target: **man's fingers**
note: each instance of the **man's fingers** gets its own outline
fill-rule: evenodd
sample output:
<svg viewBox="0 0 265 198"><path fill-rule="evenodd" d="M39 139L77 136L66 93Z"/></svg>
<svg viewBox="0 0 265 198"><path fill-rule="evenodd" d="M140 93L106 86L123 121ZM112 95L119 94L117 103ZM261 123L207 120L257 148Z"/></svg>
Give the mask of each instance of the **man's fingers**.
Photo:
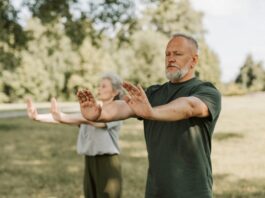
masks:
<svg viewBox="0 0 265 198"><path fill-rule="evenodd" d="M137 86L140 92L141 97L142 96L145 96L147 99L146 94L144 90L140 84L137 85Z"/></svg>
<svg viewBox="0 0 265 198"><path fill-rule="evenodd" d="M85 101L89 101L95 104L96 102L96 101L93 95L89 89L85 89L83 90L79 90L77 93L78 100L82 103L87 102Z"/></svg>
<svg viewBox="0 0 265 198"><path fill-rule="evenodd" d="M127 103L129 103L130 99L131 98L127 95L126 94L123 98L123 100Z"/></svg>
<svg viewBox="0 0 265 198"><path fill-rule="evenodd" d="M87 89L84 90L84 94L86 98L86 100L88 100L92 102L92 103L96 103L95 99L91 92Z"/></svg>
<svg viewBox="0 0 265 198"><path fill-rule="evenodd" d="M124 88L128 91L137 92L138 91L137 87L132 84L128 82L124 82L123 85Z"/></svg>
<svg viewBox="0 0 265 198"><path fill-rule="evenodd" d="M79 90L77 93L78 100L82 103L86 101L87 99L85 93L84 95L84 91Z"/></svg>
<svg viewBox="0 0 265 198"><path fill-rule="evenodd" d="M139 96L140 92L140 91L137 87L132 84L128 82L124 82L123 85L123 86L128 92L131 96Z"/></svg>

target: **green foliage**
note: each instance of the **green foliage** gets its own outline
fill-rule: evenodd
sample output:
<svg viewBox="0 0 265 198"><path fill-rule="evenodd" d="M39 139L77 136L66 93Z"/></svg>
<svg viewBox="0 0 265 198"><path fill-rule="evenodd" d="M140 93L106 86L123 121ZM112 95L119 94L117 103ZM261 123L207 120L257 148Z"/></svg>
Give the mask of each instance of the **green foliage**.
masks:
<svg viewBox="0 0 265 198"><path fill-rule="evenodd" d="M12 48L16 48L25 47L27 42L29 39L29 32L23 30L23 29L19 23L17 22L18 18L17 16L18 12L13 6L9 0L1 0L0 3L0 27L1 31L0 36L0 41L4 42L5 43L10 47Z"/></svg>
<svg viewBox="0 0 265 198"><path fill-rule="evenodd" d="M181 32L182 33L187 33L192 35L198 39L202 37L203 35L202 17L202 13L194 10L190 5L190 1L186 0L167 0L163 1L157 1L153 9L146 9L146 16L149 20L147 25L153 29L164 34L168 37L172 36L172 34Z"/></svg>
<svg viewBox="0 0 265 198"><path fill-rule="evenodd" d="M50 93L46 90L50 90L51 85L47 81L48 77L48 73L40 67L40 62L35 60L33 64L32 63L32 59L30 58L25 58L26 60L22 63L21 67L17 68L15 72L13 73L8 71L4 71L3 73L3 77L5 89L8 94L9 98L9 102L20 101L25 101L25 99L29 96L30 96L34 99L36 99L42 101L48 98L49 94ZM33 66L34 63L35 67Z"/></svg>
<svg viewBox="0 0 265 198"><path fill-rule="evenodd" d="M45 101L54 96L63 100L75 99L75 93L79 87L88 87L94 90L98 82L99 74L105 71L114 71L124 78L136 84L140 83L144 87L165 81L164 66L164 52L169 36L174 33L179 32L188 33L199 40L200 48L200 62L195 73L203 80L209 80L218 85L220 78L220 73L218 57L207 45L204 39L204 32L202 24L202 13L193 10L188 0L170 0L164 1L146 0L139 3L146 6L144 12L136 14L136 6L135 1L115 0L89 1L81 3L77 0L58 0L54 1L48 0L25 0L23 6L30 9L33 16L23 28L17 21L17 16L19 12L14 9L8 0L0 2L0 10L4 17L0 24L4 31L0 32L0 102L11 102L20 101L29 96L38 101Z"/></svg>
<svg viewBox="0 0 265 198"><path fill-rule="evenodd" d="M95 1L89 0L89 9L86 13L91 20L98 31L98 37L102 37L102 33L113 34L118 38L118 42L121 43L126 42L130 40L130 36L135 30L137 23L135 11L135 1L131 0L107 0Z"/></svg>
<svg viewBox="0 0 265 198"><path fill-rule="evenodd" d="M0 90L2 90L0 93L0 100L1 104L3 102L8 102L8 98L9 99L6 93L5 91L4 93L4 84L2 76L0 78Z"/></svg>
<svg viewBox="0 0 265 198"><path fill-rule="evenodd" d="M39 1L27 1L27 4L31 11L33 15L33 17L36 17L40 19L43 23L47 23L47 24L51 23L55 21L59 18L64 18L64 17L68 19L72 17L72 15L70 12L70 7L74 2L75 4L76 0L43 0Z"/></svg>
<svg viewBox="0 0 265 198"><path fill-rule="evenodd" d="M87 35L92 38L95 45L100 45L100 40L103 34L115 33L119 37L119 41L128 41L129 37L129 32L133 31L136 22L134 1L122 0L111 0L93 1L91 0L83 2L79 0L53 0L31 1L28 0L26 4L30 9L34 17L39 18L44 25L54 23L61 23L64 27L66 34L75 45L81 45Z"/></svg>
<svg viewBox="0 0 265 198"><path fill-rule="evenodd" d="M219 61L218 57L208 46L204 40L201 40L201 42L199 42L199 48L200 46L199 53L199 64L197 65L196 72L196 76L197 76L202 80L209 81L213 83L218 86L220 86L221 82L220 81L221 74Z"/></svg>
<svg viewBox="0 0 265 198"><path fill-rule="evenodd" d="M236 78L235 83L241 86L246 89L250 92L260 91L265 90L265 72L262 66L262 63L255 63L251 55L248 55L242 67L241 67L239 75Z"/></svg>
<svg viewBox="0 0 265 198"><path fill-rule="evenodd" d="M69 79L67 85L68 98L74 99L76 95L72 94L76 92L78 88L82 88L86 87L92 89L93 91L97 85L100 77L99 75L104 72L109 71L115 71L116 68L113 60L110 53L106 53L106 51L100 48L99 49L94 46L93 45L90 39L86 39L83 43L78 50L78 56L80 60L79 64L75 64L69 76ZM109 41L105 41L106 43ZM107 51L107 47L106 45L106 49Z"/></svg>
<svg viewBox="0 0 265 198"><path fill-rule="evenodd" d="M5 70L11 70L11 71L15 69L20 63L20 57L18 56L18 52L16 50L12 49L5 44L1 42L0 43L0 71Z"/></svg>
<svg viewBox="0 0 265 198"><path fill-rule="evenodd" d="M149 31L137 31L132 37L132 41L131 46L126 47L126 46L123 47L118 51L116 60L117 64L120 69L120 73L128 80L136 84L140 84L144 87L150 86L151 83L160 83L165 80L164 55L165 47L167 43L166 37L162 34L157 32Z"/></svg>
<svg viewBox="0 0 265 198"><path fill-rule="evenodd" d="M30 31L25 31L18 22L18 12L11 3L10 0L1 0L0 3L0 58L0 72L4 69L10 69L12 70L19 65L20 61L20 56L19 58L16 54L20 49L24 49L27 45L27 43L31 38L31 36ZM1 73L0 76L1 78Z"/></svg>

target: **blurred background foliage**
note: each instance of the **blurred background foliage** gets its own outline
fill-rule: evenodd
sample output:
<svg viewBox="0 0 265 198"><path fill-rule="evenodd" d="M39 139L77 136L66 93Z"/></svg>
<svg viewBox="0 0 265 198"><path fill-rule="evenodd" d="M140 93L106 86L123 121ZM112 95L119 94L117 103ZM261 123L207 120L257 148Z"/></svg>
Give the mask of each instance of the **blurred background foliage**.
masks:
<svg viewBox="0 0 265 198"><path fill-rule="evenodd" d="M17 102L24 101L29 96L38 101L47 101L52 97L56 97L62 100L74 100L76 90L81 87L87 87L94 89L98 81L98 75L105 71L115 71L125 79L146 87L154 83L161 83L166 81L164 73L164 51L168 40L172 34L179 32L186 33L193 36L199 41L200 51L200 61L195 74L203 80L209 80L218 86L224 94L229 95L242 94L265 90L265 73L261 62L255 62L250 54L243 65L235 81L225 84L220 81L221 73L218 56L207 44L205 40L206 31L202 25L203 13L194 10L188 0L166 0L162 1L152 0L137 1L133 0L105 0L95 1L89 0L85 1L77 0L24 0L19 9L15 8L12 0L1 0L0 9L0 102ZM31 17L22 25L19 15L23 9L30 13Z"/></svg>

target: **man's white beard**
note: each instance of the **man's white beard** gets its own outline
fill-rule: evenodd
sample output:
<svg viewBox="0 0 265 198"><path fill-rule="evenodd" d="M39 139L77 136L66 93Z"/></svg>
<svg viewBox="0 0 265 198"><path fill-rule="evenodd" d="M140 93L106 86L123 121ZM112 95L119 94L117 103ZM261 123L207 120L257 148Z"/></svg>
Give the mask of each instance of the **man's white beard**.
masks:
<svg viewBox="0 0 265 198"><path fill-rule="evenodd" d="M178 70L175 72L168 72L166 69L166 76L168 79L169 80L172 82L177 82L185 76L189 71L189 65L185 65L182 69ZM178 68L181 68L177 65L172 65L175 66Z"/></svg>

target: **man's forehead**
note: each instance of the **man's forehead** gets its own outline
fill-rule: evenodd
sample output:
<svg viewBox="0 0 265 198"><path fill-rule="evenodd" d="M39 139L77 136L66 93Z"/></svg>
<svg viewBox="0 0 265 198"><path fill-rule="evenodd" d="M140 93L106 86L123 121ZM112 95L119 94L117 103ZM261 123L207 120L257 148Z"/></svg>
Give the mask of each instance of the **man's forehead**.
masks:
<svg viewBox="0 0 265 198"><path fill-rule="evenodd" d="M166 49L169 50L175 49L176 50L180 50L188 47L189 45L189 43L183 38L177 37L179 38L174 38L169 41Z"/></svg>
<svg viewBox="0 0 265 198"><path fill-rule="evenodd" d="M166 46L166 51L181 51L193 49L194 47L190 42L189 40L183 37L179 36L172 38L168 43L167 48Z"/></svg>
<svg viewBox="0 0 265 198"><path fill-rule="evenodd" d="M179 37L175 37L169 40L168 45L188 45L189 43L187 39L183 37L177 36Z"/></svg>

